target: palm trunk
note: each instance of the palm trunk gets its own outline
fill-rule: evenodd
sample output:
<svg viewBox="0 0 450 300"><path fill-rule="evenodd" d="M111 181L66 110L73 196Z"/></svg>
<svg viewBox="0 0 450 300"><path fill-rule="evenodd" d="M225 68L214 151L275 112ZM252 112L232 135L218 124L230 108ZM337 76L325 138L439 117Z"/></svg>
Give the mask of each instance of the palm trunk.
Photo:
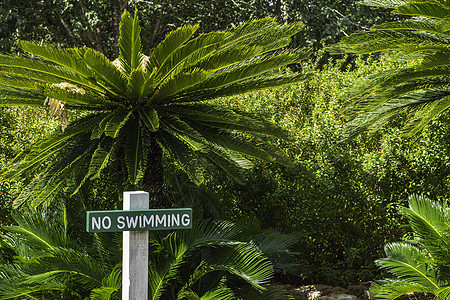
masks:
<svg viewBox="0 0 450 300"><path fill-rule="evenodd" d="M156 138L155 134L150 134L150 139L151 139L149 152L148 154L147 167L143 179L143 185L142 183L143 190L149 193L150 203L150 208L169 208L169 203L164 199L163 195L164 175L162 161L162 150L158 143L156 142Z"/></svg>

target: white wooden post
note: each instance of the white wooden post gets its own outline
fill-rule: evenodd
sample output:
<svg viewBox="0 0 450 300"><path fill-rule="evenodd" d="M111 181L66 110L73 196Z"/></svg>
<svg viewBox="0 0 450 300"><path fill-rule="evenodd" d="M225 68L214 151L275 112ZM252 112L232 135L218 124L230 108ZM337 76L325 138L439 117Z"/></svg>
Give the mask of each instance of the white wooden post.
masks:
<svg viewBox="0 0 450 300"><path fill-rule="evenodd" d="M148 231L123 231L123 246L122 299L125 300L139 300L148 299ZM124 192L123 209L126 210L140 210L149 208L149 195L147 192L139 191L133 191L131 192Z"/></svg>

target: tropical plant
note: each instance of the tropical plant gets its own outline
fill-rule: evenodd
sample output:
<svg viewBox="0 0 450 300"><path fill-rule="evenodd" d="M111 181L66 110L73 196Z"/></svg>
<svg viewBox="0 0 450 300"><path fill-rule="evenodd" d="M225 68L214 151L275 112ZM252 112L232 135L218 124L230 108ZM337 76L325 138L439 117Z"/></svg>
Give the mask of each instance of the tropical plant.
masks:
<svg viewBox="0 0 450 300"><path fill-rule="evenodd" d="M353 90L350 97L354 101L348 111L353 120L349 123L348 137L351 137L366 129L375 130L399 114L407 115L407 122L402 131L408 135L413 135L443 111L449 108L450 92L448 88L450 83L449 71L450 65L449 39L450 21L450 3L445 0L419 1L406 0L364 0L362 4L393 9L393 13L402 16L412 16L412 18L405 18L392 22L374 26L370 31L359 32L345 38L337 45L330 48L333 53L349 53L364 54L376 52L389 52L402 60L413 62L405 66L377 74L369 78L367 82Z"/></svg>
<svg viewBox="0 0 450 300"><path fill-rule="evenodd" d="M376 260L378 265L396 276L396 279L387 279L372 285L371 290L378 299L395 299L405 294L417 292L435 295L437 299L448 299L450 295L450 261L449 257L450 251L450 234L448 226L450 219L448 208L421 196L410 196L409 201L409 207L400 207L399 212L409 220L413 233L413 241L390 243L385 246L387 258Z"/></svg>
<svg viewBox="0 0 450 300"><path fill-rule="evenodd" d="M0 250L4 259L0 268L0 298L5 299L26 297L52 299L119 299L121 284L120 252L121 235L111 233L80 236L76 240L70 237L71 221L64 206L60 209L45 211L41 209L22 209L22 213L13 215L19 226L6 226L8 233L1 237ZM192 230L167 233L161 232L152 232L150 236L151 249L149 269L149 283L150 299L210 299L231 299L252 293L253 299L290 299L289 295L282 291L268 288L263 286L273 275L273 267L271 262L259 249L281 249L293 241L292 236L272 236L264 241L260 239L250 242L240 241L241 229L227 221L197 221Z"/></svg>
<svg viewBox="0 0 450 300"><path fill-rule="evenodd" d="M263 19L249 22L229 30L199 35L192 39L199 25L186 25L172 32L147 56L142 53L138 15L124 12L120 26L119 57L113 63L99 52L88 48L63 49L26 41L19 42L21 48L34 57L0 56L1 105L17 105L50 106L50 114L60 117L64 132L56 133L36 144L27 152L17 158L14 165L6 173L7 178L15 178L31 170L41 169L45 164L45 170L28 185L15 201L16 208L29 200L34 207L53 197L64 189L65 193L74 194L88 180L99 177L104 169L112 162L118 164L117 173L121 174L126 187L143 189L150 193L153 205L160 205L163 180L162 157L165 152L198 185L204 180L205 164L217 166L233 176L238 168L251 168L253 164L248 157L272 161L282 161L271 151L266 151L254 142L245 141L239 133L244 132L261 139L268 136L287 137L287 132L260 118L240 111L208 104L206 101L218 97L287 84L302 80L306 75L279 72L281 67L299 62L309 55L306 50L279 50L289 44L291 36L304 27L299 23L280 25L273 19ZM70 109L86 113L77 115L78 119L69 124L68 113Z"/></svg>

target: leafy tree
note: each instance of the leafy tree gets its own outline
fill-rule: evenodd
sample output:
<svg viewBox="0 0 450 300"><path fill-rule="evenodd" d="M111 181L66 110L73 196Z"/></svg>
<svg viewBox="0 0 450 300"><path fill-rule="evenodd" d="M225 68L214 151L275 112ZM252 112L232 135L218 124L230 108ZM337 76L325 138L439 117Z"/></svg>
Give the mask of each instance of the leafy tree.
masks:
<svg viewBox="0 0 450 300"><path fill-rule="evenodd" d="M405 294L417 292L430 294L434 294L437 299L448 299L450 292L449 282L450 278L449 265L449 238L448 229L449 217L447 209L437 203L433 202L426 198L418 196L411 196L409 199L409 208L403 207L399 208L400 213L408 219L413 230L414 240L409 242L404 242L390 243L385 246L385 251L388 257L377 261L378 265L395 275L397 279L389 279L373 284L370 291L373 291L378 299L395 299Z"/></svg>
<svg viewBox="0 0 450 300"><path fill-rule="evenodd" d="M248 20L267 17L277 17L280 22L302 21L306 26L305 30L295 36L294 44L312 46L316 49L328 44L338 42L341 37L383 21L390 21L394 15L385 13L385 9L371 10L366 7L358 5L355 0L301 0L250 0L246 1L220 0L211 1L207 0L158 0L152 1L130 0L37 0L33 1L17 0L2 0L0 4L0 52L7 53L19 51L15 43L16 39L26 40L39 40L45 43L54 43L68 47L88 46L102 52L109 58L117 58L119 51L116 42L119 37L118 26L121 14L126 10L138 9L146 18L141 20L144 49L154 48L163 39L166 34L180 26L198 23L202 25L199 31L206 32L225 29L231 26L237 26Z"/></svg>
<svg viewBox="0 0 450 300"><path fill-rule="evenodd" d="M21 48L39 58L0 56L2 105L24 105L43 106L48 103L52 115L60 117L64 132L55 133L33 146L30 151L18 157L6 174L10 179L40 168L46 163L45 170L32 180L15 201L16 207L31 199L32 205L37 205L57 195L59 190L74 195L85 182L98 177L109 163L114 163L127 188L147 190L150 194L153 205L161 205L161 194L163 182L162 156L164 151L198 185L204 180L205 165L212 164L234 176L237 168L249 168L253 166L248 156L270 161L282 161L255 143L245 141L238 132L245 132L260 139L266 136L287 137L287 133L261 118L240 111L208 104L207 101L219 97L296 82L306 78L303 74L280 73L279 69L288 64L296 63L307 57L307 50L279 50L289 44L291 36L304 27L299 23L280 25L273 19L263 19L246 23L231 30L204 34L191 38L199 25L186 25L170 33L147 57L142 52L137 12L133 18L127 11L122 17L119 42L120 56L113 63L98 51L88 48L65 49L24 41L20 42ZM69 124L67 109L83 112L77 120Z"/></svg>
<svg viewBox="0 0 450 300"><path fill-rule="evenodd" d="M331 51L342 53L354 53L361 54L377 52L389 52L403 60L416 62L400 68L391 70L377 74L369 79L366 84L358 88L352 92L354 104L350 107L349 112L353 119L349 127L348 136L353 136L366 129L377 129L395 116L406 115L408 120L403 131L412 136L443 111L448 109L450 93L448 89L449 81L448 73L450 62L448 49L450 24L448 17L450 16L450 3L444 0L422 1L365 0L363 4L393 9L392 13L404 16L412 16L412 18L392 22L374 26L370 31L356 33L344 39L337 45L332 47Z"/></svg>

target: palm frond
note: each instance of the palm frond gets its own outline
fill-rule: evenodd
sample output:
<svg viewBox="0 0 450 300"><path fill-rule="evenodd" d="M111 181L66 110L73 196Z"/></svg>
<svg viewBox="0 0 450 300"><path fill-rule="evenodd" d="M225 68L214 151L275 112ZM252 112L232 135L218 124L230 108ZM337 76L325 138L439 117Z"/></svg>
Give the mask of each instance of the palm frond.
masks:
<svg viewBox="0 0 450 300"><path fill-rule="evenodd" d="M413 229L422 244L423 243L433 257L446 258L450 253L450 240L448 236L449 229L447 224L448 220L445 219L445 215L442 207L426 198L414 195L414 196L409 197L410 208L399 207L399 212L408 218Z"/></svg>
<svg viewBox="0 0 450 300"><path fill-rule="evenodd" d="M385 246L385 251L388 257L389 258L380 259L376 261L376 264L386 269L397 276L397 277L417 283L431 290L439 288L440 283L434 270L429 269L425 263L427 256L425 252L421 251L416 247L406 243L390 243Z"/></svg>
<svg viewBox="0 0 450 300"><path fill-rule="evenodd" d="M158 130L159 128L159 120L158 115L155 109L149 106L145 107L142 107L138 108L138 112L140 116L140 118L145 125L149 131L154 132Z"/></svg>
<svg viewBox="0 0 450 300"><path fill-rule="evenodd" d="M136 119L129 123L131 123L127 129L127 133L125 146L124 153L125 161L128 173L128 182L133 185L137 185L139 181L144 175L144 173L147 161L147 157L148 147L145 147L144 138L142 134L142 130L138 120Z"/></svg>
<svg viewBox="0 0 450 300"><path fill-rule="evenodd" d="M377 299L381 299L392 300L396 299L401 296L408 294L417 292L422 293L429 293L433 291L419 283L402 280L385 280L380 282L372 284L370 291L373 292Z"/></svg>
<svg viewBox="0 0 450 300"><path fill-rule="evenodd" d="M130 111L121 106L120 105L117 109L112 112L112 117L107 120L104 131L105 135L114 138L116 138L119 134L124 125L125 125L133 114L133 111Z"/></svg>
<svg viewBox="0 0 450 300"><path fill-rule="evenodd" d="M136 10L133 18L129 12L124 12L122 16L122 20L120 24L119 51L119 60L121 63L122 72L126 75L129 76L133 70L141 66L142 60L143 58L142 53L142 49L140 37L140 29L137 11Z"/></svg>
<svg viewBox="0 0 450 300"><path fill-rule="evenodd" d="M160 69L172 55L176 50L189 40L199 27L199 25L189 26L191 25L185 25L173 31L166 35L165 39L155 48L149 57L148 63L151 69Z"/></svg>
<svg viewBox="0 0 450 300"><path fill-rule="evenodd" d="M175 116L165 115L163 113L160 123L161 129L171 134L187 145L194 151L207 151L208 143L206 139L199 133L185 122Z"/></svg>
<svg viewBox="0 0 450 300"><path fill-rule="evenodd" d="M108 85L108 88L104 87L112 94L125 95L127 82L121 72L101 53L89 48L85 48L81 49L76 49L75 51L91 70L95 72L96 76L97 76Z"/></svg>
<svg viewBox="0 0 450 300"><path fill-rule="evenodd" d="M414 1L397 6L393 12L394 13L403 15L418 16L431 17L429 18L442 19L448 17L450 14L450 7L441 3L437 1Z"/></svg>
<svg viewBox="0 0 450 300"><path fill-rule="evenodd" d="M25 188L13 202L14 207L21 207L26 201L31 201L31 205L35 207L40 205L48 200L55 198L58 194L58 192L65 188L64 182L71 176L75 170L80 169L82 165L87 166L91 158L93 150L95 146L85 142L88 135L86 135L79 140L80 146L74 149L70 152L61 160L50 166L45 170L43 175L37 178L31 182L32 188Z"/></svg>
<svg viewBox="0 0 450 300"><path fill-rule="evenodd" d="M104 92L104 90L95 84L92 78L86 77L68 68L54 64L50 64L41 60L22 57L13 57L4 55L0 55L0 65L4 68L1 73L16 74L14 75L30 78L40 82L48 82L53 83L68 82L87 89L91 89L100 92ZM70 59L70 53L66 53L66 59Z"/></svg>
<svg viewBox="0 0 450 300"><path fill-rule="evenodd" d="M360 2L360 3L364 5L381 7L388 8L394 8L400 5L401 5L405 4L409 2L409 0L364 0Z"/></svg>
<svg viewBox="0 0 450 300"><path fill-rule="evenodd" d="M171 134L167 133L163 131L159 131L158 141L163 150L170 156L177 167L187 174L191 181L198 185L202 184L204 180L204 168L199 160L199 156L197 155L184 143Z"/></svg>

